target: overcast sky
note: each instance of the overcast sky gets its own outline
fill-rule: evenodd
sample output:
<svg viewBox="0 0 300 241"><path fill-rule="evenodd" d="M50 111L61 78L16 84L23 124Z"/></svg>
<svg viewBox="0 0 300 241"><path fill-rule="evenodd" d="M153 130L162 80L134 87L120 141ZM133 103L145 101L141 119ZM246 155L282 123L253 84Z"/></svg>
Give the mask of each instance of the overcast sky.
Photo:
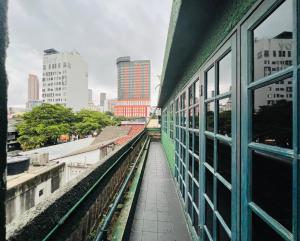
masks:
<svg viewBox="0 0 300 241"><path fill-rule="evenodd" d="M9 81L8 98L8 106L25 105L27 97L27 79L29 73L37 74L41 82L42 76L42 67L43 49L54 48L60 51L66 51L77 50L88 64L89 72L89 88L95 89L95 93L106 92L110 98L117 96L117 79L116 58L122 56L131 56L131 59L151 59L152 103L156 104L158 88L154 92L154 88L159 82L158 77L161 73L171 8L172 0L112 0L108 1L100 0L11 0L9 4L8 16L9 34L9 45L6 64ZM98 102L99 97L93 99Z"/></svg>

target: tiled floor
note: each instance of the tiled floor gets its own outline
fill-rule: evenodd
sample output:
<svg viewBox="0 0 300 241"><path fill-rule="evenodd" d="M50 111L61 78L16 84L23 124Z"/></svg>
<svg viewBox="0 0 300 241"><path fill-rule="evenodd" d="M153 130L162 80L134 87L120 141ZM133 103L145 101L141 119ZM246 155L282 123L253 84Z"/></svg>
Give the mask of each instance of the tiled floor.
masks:
<svg viewBox="0 0 300 241"><path fill-rule="evenodd" d="M140 192L130 237L130 241L191 241L181 207L175 189L162 148L161 143L157 142L152 142L150 148Z"/></svg>

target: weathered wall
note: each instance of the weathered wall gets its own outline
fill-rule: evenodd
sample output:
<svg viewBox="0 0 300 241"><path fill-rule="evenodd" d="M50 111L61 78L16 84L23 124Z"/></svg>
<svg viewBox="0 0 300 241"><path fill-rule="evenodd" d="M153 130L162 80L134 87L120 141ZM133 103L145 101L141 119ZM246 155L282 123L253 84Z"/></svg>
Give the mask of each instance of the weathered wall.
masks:
<svg viewBox="0 0 300 241"><path fill-rule="evenodd" d="M22 214L27 210L33 207L39 203L57 189L62 186L65 182L64 174L65 170L65 163L61 163L46 171L26 181L8 189L6 196L6 223L10 223L14 218L18 217Z"/></svg>
<svg viewBox="0 0 300 241"><path fill-rule="evenodd" d="M6 50L8 42L7 25L7 0L1 0L0 3L0 240L5 240L5 204L6 182L6 148L7 126L7 78L5 68Z"/></svg>

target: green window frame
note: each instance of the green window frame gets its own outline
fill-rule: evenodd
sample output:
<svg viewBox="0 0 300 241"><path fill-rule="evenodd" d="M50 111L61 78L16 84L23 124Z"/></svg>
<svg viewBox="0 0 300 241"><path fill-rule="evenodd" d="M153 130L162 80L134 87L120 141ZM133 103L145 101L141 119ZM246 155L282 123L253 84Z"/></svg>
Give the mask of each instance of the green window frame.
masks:
<svg viewBox="0 0 300 241"><path fill-rule="evenodd" d="M242 187L241 196L241 225L242 241L248 241L252 240L259 227L263 227L268 233L268 235L273 235L273 240L283 240L290 241L295 240L300 240L300 230L299 217L300 209L299 190L300 184L299 171L300 167L299 162L299 130L298 126L299 120L299 88L298 83L300 74L299 61L299 9L300 3L296 0L272 0L262 2L258 9L245 21L241 27L241 101L242 99L241 126L242 133L241 140L242 159L241 172L241 182ZM254 31L266 21L274 13L278 13L282 5L289 3L286 1L290 1L292 14L292 32L293 36L292 49L293 56L291 66L277 69L270 69L273 73L269 71L264 76L257 78L254 73ZM255 114L253 110L255 107L255 93L264 88L271 88L275 85L279 84L288 79L289 77L292 85L292 107L291 111L292 117L292 145L289 140L285 146L276 140L264 140L264 143L254 138L255 130ZM289 166L290 171L279 181L290 183L290 186L285 189L291 188L290 192L291 196L286 196L287 201L291 201L289 212L292 219L285 223L286 215L285 211L289 207L281 206L282 210L278 208L283 216L279 217L269 208L262 203L258 196L256 189L256 181L265 169L263 165L267 165L269 171L265 171L265 175L272 173L278 174L284 171L285 169L279 171L273 168L276 162L284 163L284 166ZM269 201L277 202L284 197L279 187L277 191L278 196ZM273 102L267 102L267 105L273 105ZM273 132L279 132L280 126ZM283 52L277 53L283 57ZM259 159L261 164L256 164ZM284 15L281 21L285 21ZM281 17L276 15L276 19ZM273 58L277 55L273 53ZM290 56L289 51L286 56Z"/></svg>
<svg viewBox="0 0 300 241"><path fill-rule="evenodd" d="M201 147L200 184L200 227L203 227L203 240L238 240L238 216L239 212L237 196L238 198L238 171L236 157L236 148L237 144L236 131L237 108L236 107L236 90L237 82L236 75L237 69L236 50L237 42L235 33L233 33L214 55L203 67L201 71L201 76L204 93L204 95L201 99L201 134ZM225 162L218 153L222 150L218 147L225 144L229 150L229 160L227 160L227 171L230 170L226 177L223 173L220 168ZM227 120L227 127L231 130L225 134L219 127L224 125L224 116L230 119L229 124ZM224 73L223 66L224 59L230 59L229 65L230 71ZM230 88L223 92L224 79L229 80ZM222 206L222 202L225 202L232 207L229 211ZM221 104L226 100L226 105L221 108Z"/></svg>

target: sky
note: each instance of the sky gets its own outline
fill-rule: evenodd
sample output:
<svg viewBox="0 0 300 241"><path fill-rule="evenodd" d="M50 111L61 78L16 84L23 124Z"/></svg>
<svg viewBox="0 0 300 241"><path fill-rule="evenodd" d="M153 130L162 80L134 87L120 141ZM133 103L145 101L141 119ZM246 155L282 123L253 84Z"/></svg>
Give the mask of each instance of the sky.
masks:
<svg viewBox="0 0 300 241"><path fill-rule="evenodd" d="M8 106L25 106L27 95L27 83L28 73L37 74L41 83L42 76L43 49L54 48L62 52L76 50L88 64L89 74L89 88L94 89L94 101L99 103L99 92L106 92L109 98L117 97L117 77L116 58L123 56L131 56L131 60L140 59L151 59L151 87L152 105L156 105L159 88L154 89L159 83L159 77L161 73L171 10L172 0L112 0L108 1L100 0L14 0L9 2L8 18L9 38L9 46L7 52L6 67L9 81L8 94Z"/></svg>

